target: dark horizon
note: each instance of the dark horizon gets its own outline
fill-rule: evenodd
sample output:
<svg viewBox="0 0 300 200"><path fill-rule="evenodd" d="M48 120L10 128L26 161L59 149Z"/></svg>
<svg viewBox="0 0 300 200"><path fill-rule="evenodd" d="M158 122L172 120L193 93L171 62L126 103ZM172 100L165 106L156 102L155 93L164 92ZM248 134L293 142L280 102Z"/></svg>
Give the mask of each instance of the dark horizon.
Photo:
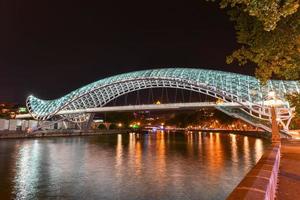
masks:
<svg viewBox="0 0 300 200"><path fill-rule="evenodd" d="M130 71L154 68L179 67L195 67L233 72L254 75L254 67L240 67L236 64L229 65L225 64L225 57L238 47L236 43L233 24L224 10L220 10L218 3L195 0L187 2L175 1L152 1L151 3L135 1L127 2L88 2L82 3L71 1L60 2L56 1L46 2L36 2L32 1L16 2L5 0L0 8L1 15L0 22L2 30L0 34L0 64L1 68L0 97L0 102L14 102L24 104L26 96L32 94L43 99L53 99L61 96L84 85L108 76Z"/></svg>

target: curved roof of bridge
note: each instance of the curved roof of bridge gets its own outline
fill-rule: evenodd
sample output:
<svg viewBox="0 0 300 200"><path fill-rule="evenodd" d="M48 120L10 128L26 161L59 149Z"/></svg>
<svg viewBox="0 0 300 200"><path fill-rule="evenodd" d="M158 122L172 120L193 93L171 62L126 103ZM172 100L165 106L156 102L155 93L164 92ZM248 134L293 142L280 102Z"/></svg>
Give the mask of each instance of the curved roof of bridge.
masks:
<svg viewBox="0 0 300 200"><path fill-rule="evenodd" d="M212 70L186 68L167 68L163 69L152 69L140 71L136 71L117 75L102 79L77 89L62 97L54 100L42 100L37 98L32 95L28 97L27 102L30 107L30 110L36 114L42 115L57 111L65 105L98 88L115 83L125 81L141 79L173 79L182 80L199 84L210 85L226 91L238 93L249 96L250 91L252 96L259 96L264 98L270 90L274 91L281 97L288 93L297 92L299 93L300 86L297 81L292 81L270 80L265 86L261 86L259 80L254 77L235 73ZM254 101L263 100L257 98Z"/></svg>

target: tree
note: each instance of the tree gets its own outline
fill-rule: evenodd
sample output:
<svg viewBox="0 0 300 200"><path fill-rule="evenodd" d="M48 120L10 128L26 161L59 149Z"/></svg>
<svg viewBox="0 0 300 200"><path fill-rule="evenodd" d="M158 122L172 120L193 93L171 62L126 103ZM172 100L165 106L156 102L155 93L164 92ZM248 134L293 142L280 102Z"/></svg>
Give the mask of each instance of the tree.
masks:
<svg viewBox="0 0 300 200"><path fill-rule="evenodd" d="M227 63L231 63L236 60L241 66L249 62L249 61L257 65L256 74L257 77L264 82L271 78L294 79L299 79L300 65L300 12L298 11L294 14L284 18L277 23L277 28L271 31L266 31L263 24L254 17L248 15L240 9L239 8L229 11L230 17L235 23L235 27L237 36L237 42L241 44L240 48L234 51L231 55L227 57Z"/></svg>
<svg viewBox="0 0 300 200"><path fill-rule="evenodd" d="M167 126L168 125L175 125L181 128L185 128L190 125L197 125L211 121L218 120L223 124L230 124L235 121L235 119L229 116L218 110L214 109L202 109L204 110L196 111L182 112L176 113L173 117L166 121Z"/></svg>
<svg viewBox="0 0 300 200"><path fill-rule="evenodd" d="M278 22L283 19L297 12L299 7L299 0L220 0L220 8L231 8L240 10L249 16L254 17L259 21L260 21L263 26L264 30L269 31L274 30L276 27ZM216 0L211 0L214 1Z"/></svg>
<svg viewBox="0 0 300 200"><path fill-rule="evenodd" d="M109 129L117 129L117 125L113 123L111 125L110 123Z"/></svg>
<svg viewBox="0 0 300 200"><path fill-rule="evenodd" d="M300 99L299 95L295 94L290 94L292 95L288 95L287 98L289 100L290 104L291 107L295 107L295 118L294 120L296 121L300 121Z"/></svg>
<svg viewBox="0 0 300 200"><path fill-rule="evenodd" d="M230 64L235 61L237 61L239 65L244 65L247 63L253 63L257 66L256 71L256 76L264 83L271 78L275 78L299 80L300 78L300 19L299 0L220 0L220 8L227 8L231 19L235 24L236 35L238 44L241 44L240 48L235 50L232 54L227 57L226 62ZM291 104L296 107L296 112L299 117L300 115L300 95L292 95Z"/></svg>
<svg viewBox="0 0 300 200"><path fill-rule="evenodd" d="M237 38L237 42L242 45L240 48L234 51L231 55L227 57L227 64L236 61L241 65L251 62L257 64L256 76L264 82L273 77L274 78L299 79L300 63L299 48L300 40L300 21L299 0L220 0L220 8L227 8L231 19L235 24Z"/></svg>
<svg viewBox="0 0 300 200"><path fill-rule="evenodd" d="M130 123L134 120L134 117L132 113L129 113L122 112L118 113L108 113L106 119L107 122L114 123L121 123L125 126L123 127L128 127Z"/></svg>
<svg viewBox="0 0 300 200"><path fill-rule="evenodd" d="M99 123L98 129L104 130L102 129L107 129L105 125L102 123L100 125Z"/></svg>

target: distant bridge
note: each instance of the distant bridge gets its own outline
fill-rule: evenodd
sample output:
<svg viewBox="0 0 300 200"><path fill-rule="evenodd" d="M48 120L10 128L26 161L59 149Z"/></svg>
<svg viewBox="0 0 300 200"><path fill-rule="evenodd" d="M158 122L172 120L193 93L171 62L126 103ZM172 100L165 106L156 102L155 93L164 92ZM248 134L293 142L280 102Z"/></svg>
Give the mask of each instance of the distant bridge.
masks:
<svg viewBox="0 0 300 200"><path fill-rule="evenodd" d="M58 99L52 100L42 100L30 95L26 101L27 107L32 117L39 120L47 120L59 117L77 123L82 123L90 120L90 111L99 111L105 109L104 106L113 100L125 94L145 89L154 88L172 88L188 90L201 93L215 98L220 99L226 103L236 103L241 106L237 108L224 106L216 108L228 114L259 126L259 124L266 129L271 118L269 94L274 92L276 97L278 123L282 125L283 129L287 130L290 122L293 116L293 111L286 99L286 94L300 94L300 85L298 81L270 80L265 85L261 84L259 80L254 77L233 73L211 70L183 68L167 68L165 69L157 69L132 72L118 75L99 80L76 90ZM135 109L143 109L138 107ZM158 108L165 108L163 106Z"/></svg>

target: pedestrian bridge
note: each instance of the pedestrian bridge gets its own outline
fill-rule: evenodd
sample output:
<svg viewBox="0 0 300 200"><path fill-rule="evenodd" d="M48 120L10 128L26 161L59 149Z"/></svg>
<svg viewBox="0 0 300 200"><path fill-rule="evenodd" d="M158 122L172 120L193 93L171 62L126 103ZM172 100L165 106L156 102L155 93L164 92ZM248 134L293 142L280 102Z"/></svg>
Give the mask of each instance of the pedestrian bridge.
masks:
<svg viewBox="0 0 300 200"><path fill-rule="evenodd" d="M277 108L277 119L284 129L288 129L288 126L293 115L293 111L286 99L286 95L291 94L299 95L300 91L300 85L298 81L270 80L265 84L261 84L259 80L254 77L233 73L212 70L183 68L167 68L165 69L153 69L126 73L102 79L73 91L60 98L53 100L43 100L31 95L26 100L27 107L31 116L36 119L41 120L48 120L58 116L64 119L78 123L84 122L89 119L89 115L87 111L91 111L104 108L104 106L113 100L125 94L135 91L151 88L174 88L188 90L201 93L215 98L220 99L226 103L234 103L239 105L239 107L226 107L226 105L218 108L231 116L239 117L245 120L262 120L269 121L271 117L270 107L275 104ZM270 100L271 92L274 98Z"/></svg>
<svg viewBox="0 0 300 200"><path fill-rule="evenodd" d="M85 113L86 114L94 113L115 112L120 112L139 111L143 111L148 110L146 111L157 110L196 110L202 108L213 108L222 106L236 108L242 108L241 104L230 102L222 103L222 104L214 102L193 102L191 103L178 103L156 104L146 104L138 105L116 106L109 106L93 108L78 109L70 110L62 110L56 113L56 115L58 115L81 114ZM32 118L31 114L20 114L16 116L17 119L21 119Z"/></svg>

